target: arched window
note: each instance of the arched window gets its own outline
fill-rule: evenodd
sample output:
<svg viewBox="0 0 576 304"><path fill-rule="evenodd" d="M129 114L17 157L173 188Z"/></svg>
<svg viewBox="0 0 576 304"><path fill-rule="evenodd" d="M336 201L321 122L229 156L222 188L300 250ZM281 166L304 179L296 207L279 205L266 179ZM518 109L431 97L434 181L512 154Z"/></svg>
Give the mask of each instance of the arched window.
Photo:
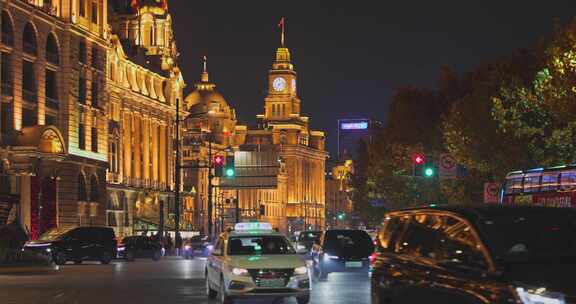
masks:
<svg viewBox="0 0 576 304"><path fill-rule="evenodd" d="M86 202L87 201L86 184L85 178L83 174L79 174L78 179L78 201Z"/></svg>
<svg viewBox="0 0 576 304"><path fill-rule="evenodd" d="M96 177L96 175L92 175L90 181L90 201L93 202L98 202L99 200L99 188L98 181Z"/></svg>
<svg viewBox="0 0 576 304"><path fill-rule="evenodd" d="M37 53L37 42L36 33L31 23L27 23L24 29L23 36L23 51L29 54L36 55Z"/></svg>
<svg viewBox="0 0 576 304"><path fill-rule="evenodd" d="M56 39L53 33L49 33L46 44L46 58L48 62L58 65L59 63L59 53L58 46L56 40Z"/></svg>
<svg viewBox="0 0 576 304"><path fill-rule="evenodd" d="M2 44L12 46L13 44L13 27L12 22L7 12L6 11L2 11L1 18L1 34Z"/></svg>

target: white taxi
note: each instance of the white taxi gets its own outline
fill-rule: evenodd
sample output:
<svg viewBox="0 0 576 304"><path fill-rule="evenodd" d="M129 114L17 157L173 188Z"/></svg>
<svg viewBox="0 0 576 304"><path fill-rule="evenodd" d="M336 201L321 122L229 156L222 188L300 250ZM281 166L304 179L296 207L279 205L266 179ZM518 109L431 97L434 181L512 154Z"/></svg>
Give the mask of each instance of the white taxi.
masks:
<svg viewBox="0 0 576 304"><path fill-rule="evenodd" d="M205 270L206 280L206 291L209 298L217 298L221 304L233 303L234 298L255 297L296 297L298 304L304 304L309 303L311 286L311 277L305 262L296 251L284 235L273 230L271 224L259 222L237 223L234 230L220 235L207 261Z"/></svg>

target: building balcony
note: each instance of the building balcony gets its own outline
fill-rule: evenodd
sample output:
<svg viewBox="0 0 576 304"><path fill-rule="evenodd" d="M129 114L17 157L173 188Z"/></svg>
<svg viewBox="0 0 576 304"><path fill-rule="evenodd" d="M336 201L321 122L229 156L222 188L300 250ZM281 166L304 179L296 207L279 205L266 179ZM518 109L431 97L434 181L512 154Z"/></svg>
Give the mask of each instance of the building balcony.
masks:
<svg viewBox="0 0 576 304"><path fill-rule="evenodd" d="M48 14L53 16L58 17L58 12L57 8L50 3L45 2L39 5L35 4L35 0L20 0L23 2L27 3L27 4L36 8Z"/></svg>
<svg viewBox="0 0 576 304"><path fill-rule="evenodd" d="M1 95L4 96L13 96L13 85L10 83L1 83L0 86Z"/></svg>
<svg viewBox="0 0 576 304"><path fill-rule="evenodd" d="M59 101L57 99L49 97L46 97L46 107L57 110L59 109Z"/></svg>
<svg viewBox="0 0 576 304"><path fill-rule="evenodd" d="M23 89L23 99L28 102L37 103L38 98L37 93L37 91L33 91L25 89Z"/></svg>

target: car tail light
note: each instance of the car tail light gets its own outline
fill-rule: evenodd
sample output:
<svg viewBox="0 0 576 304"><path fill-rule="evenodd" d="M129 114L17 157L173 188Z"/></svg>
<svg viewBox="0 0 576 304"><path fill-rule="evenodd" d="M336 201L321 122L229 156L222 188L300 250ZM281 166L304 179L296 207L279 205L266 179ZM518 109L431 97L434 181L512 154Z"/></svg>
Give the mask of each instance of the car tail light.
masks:
<svg viewBox="0 0 576 304"><path fill-rule="evenodd" d="M371 254L369 258L370 259L370 263L373 264L374 264L375 259L376 261L377 253L375 252Z"/></svg>

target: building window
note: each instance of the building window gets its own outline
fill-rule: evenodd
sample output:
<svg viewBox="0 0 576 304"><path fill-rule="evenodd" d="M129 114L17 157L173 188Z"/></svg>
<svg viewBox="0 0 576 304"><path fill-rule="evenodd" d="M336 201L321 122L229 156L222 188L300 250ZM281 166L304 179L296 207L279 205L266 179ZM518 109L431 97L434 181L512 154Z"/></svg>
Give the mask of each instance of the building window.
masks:
<svg viewBox="0 0 576 304"><path fill-rule="evenodd" d="M85 131L85 127L84 122L82 116L79 121L78 132L78 137L79 143L78 145L79 149L84 150L85 150L86 146L85 145L85 135L86 137Z"/></svg>
<svg viewBox="0 0 576 304"><path fill-rule="evenodd" d="M92 48L92 67L96 69L97 70L102 70L100 69L99 58L99 51L97 46L95 44Z"/></svg>
<svg viewBox="0 0 576 304"><path fill-rule="evenodd" d="M52 125L57 126L57 117L55 115L47 114L46 113L45 120L45 125Z"/></svg>
<svg viewBox="0 0 576 304"><path fill-rule="evenodd" d="M2 11L1 18L1 35L2 43L5 45L12 46L13 44L13 27L10 18L6 12L7 11Z"/></svg>
<svg viewBox="0 0 576 304"><path fill-rule="evenodd" d="M118 146L117 139L115 138L110 141L109 150L110 168L110 172L114 173L118 173Z"/></svg>
<svg viewBox="0 0 576 304"><path fill-rule="evenodd" d="M82 104L86 104L86 80L85 78L81 76L79 79L79 85L78 102Z"/></svg>
<svg viewBox="0 0 576 304"><path fill-rule="evenodd" d="M11 67L11 57L10 53L2 52L0 60L1 76L1 94L4 96L13 96L12 74Z"/></svg>
<svg viewBox="0 0 576 304"><path fill-rule="evenodd" d="M98 131L97 127L92 127L91 134L91 149L92 151L97 153L98 151Z"/></svg>
<svg viewBox="0 0 576 304"><path fill-rule="evenodd" d="M86 17L86 0L79 0L79 15L83 17Z"/></svg>
<svg viewBox="0 0 576 304"><path fill-rule="evenodd" d="M59 52L57 44L56 39L53 34L49 34L46 45L46 57L47 61L53 64L58 65L59 63Z"/></svg>
<svg viewBox="0 0 576 304"><path fill-rule="evenodd" d="M98 24L98 3L96 2L92 2L91 11L91 17L92 23Z"/></svg>
<svg viewBox="0 0 576 304"><path fill-rule="evenodd" d="M12 132L13 130L13 114L12 103L3 102L1 103L0 116L0 126L1 130L0 130L2 134L8 134Z"/></svg>
<svg viewBox="0 0 576 304"><path fill-rule="evenodd" d="M58 95L57 78L56 72L52 70L46 69L45 85L46 95L46 107L53 109L58 109L59 107Z"/></svg>
<svg viewBox="0 0 576 304"><path fill-rule="evenodd" d="M99 94L98 90L99 90L98 82L95 80L93 80L92 85L92 90L91 103L92 107L98 107L99 103Z"/></svg>
<svg viewBox="0 0 576 304"><path fill-rule="evenodd" d="M22 111L22 123L23 127L33 126L37 124L37 112L36 108L23 108Z"/></svg>
<svg viewBox="0 0 576 304"><path fill-rule="evenodd" d="M24 52L32 55L36 55L37 52L36 33L33 27L30 23L27 23L24 29L23 36L23 48Z"/></svg>
<svg viewBox="0 0 576 304"><path fill-rule="evenodd" d="M23 97L25 101L36 103L37 101L37 96L35 78L34 66L32 62L24 60L23 63Z"/></svg>
<svg viewBox="0 0 576 304"><path fill-rule="evenodd" d="M86 64L87 58L87 50L85 41L81 40L79 42L79 47L78 51L79 59L78 59L80 63Z"/></svg>

